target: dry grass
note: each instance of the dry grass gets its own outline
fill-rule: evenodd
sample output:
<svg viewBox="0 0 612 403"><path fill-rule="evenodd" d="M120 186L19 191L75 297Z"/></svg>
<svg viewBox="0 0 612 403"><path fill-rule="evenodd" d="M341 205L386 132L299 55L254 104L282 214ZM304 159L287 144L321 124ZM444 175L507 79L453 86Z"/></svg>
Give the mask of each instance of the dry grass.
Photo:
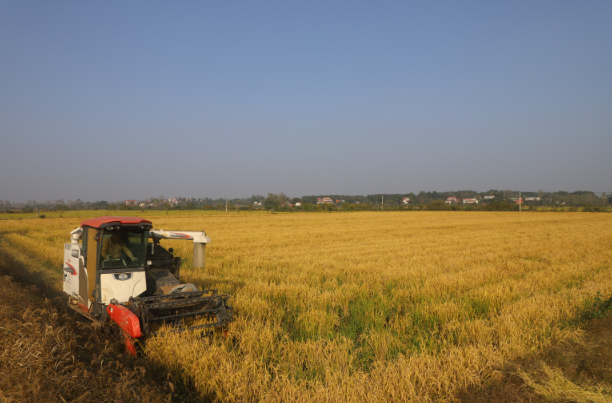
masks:
<svg viewBox="0 0 612 403"><path fill-rule="evenodd" d="M213 241L207 252L207 269L190 270L191 244L178 241L168 242L185 261L184 280L205 288L213 286L233 294L236 320L226 334L203 339L187 333L149 340L145 350L149 359L188 379L201 394L227 401L332 401L453 400L457 392L482 385L509 361L547 350L556 342L575 343L584 335L575 319L592 301L597 292L611 295L612 217L606 214L572 213L521 214L515 213L417 212L407 213L303 214L220 214L201 217L154 217L156 228L184 230L205 229ZM46 274L43 280L61 288L61 245L79 222L73 218L0 222L0 252L12 253L19 248L38 263L38 271ZM562 381L551 368L551 377L530 378L537 383L550 378L553 386Z"/></svg>

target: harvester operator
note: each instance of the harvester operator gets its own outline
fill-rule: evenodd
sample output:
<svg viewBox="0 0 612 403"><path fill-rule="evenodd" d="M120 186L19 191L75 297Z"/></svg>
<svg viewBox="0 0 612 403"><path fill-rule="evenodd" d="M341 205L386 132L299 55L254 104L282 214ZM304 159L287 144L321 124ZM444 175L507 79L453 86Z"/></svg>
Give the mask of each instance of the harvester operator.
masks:
<svg viewBox="0 0 612 403"><path fill-rule="evenodd" d="M111 237L105 240L102 247L102 255L106 260L115 259L119 259L122 257L122 253L124 253L133 261L137 261L137 259L130 250L122 239L121 234L119 233L114 233Z"/></svg>

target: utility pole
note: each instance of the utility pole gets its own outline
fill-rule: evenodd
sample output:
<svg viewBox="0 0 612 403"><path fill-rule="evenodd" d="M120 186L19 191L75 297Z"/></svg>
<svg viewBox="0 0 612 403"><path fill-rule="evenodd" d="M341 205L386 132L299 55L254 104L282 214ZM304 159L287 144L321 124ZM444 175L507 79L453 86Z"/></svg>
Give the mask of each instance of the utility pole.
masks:
<svg viewBox="0 0 612 403"><path fill-rule="evenodd" d="M384 211L384 196L382 196L382 200L381 211Z"/></svg>
<svg viewBox="0 0 612 403"><path fill-rule="evenodd" d="M226 198L225 210L226 214L228 210L227 209L227 203L228 199Z"/></svg>
<svg viewBox="0 0 612 403"><path fill-rule="evenodd" d="M518 198L519 204L519 212L522 212L522 207L521 192L519 192L519 200Z"/></svg>

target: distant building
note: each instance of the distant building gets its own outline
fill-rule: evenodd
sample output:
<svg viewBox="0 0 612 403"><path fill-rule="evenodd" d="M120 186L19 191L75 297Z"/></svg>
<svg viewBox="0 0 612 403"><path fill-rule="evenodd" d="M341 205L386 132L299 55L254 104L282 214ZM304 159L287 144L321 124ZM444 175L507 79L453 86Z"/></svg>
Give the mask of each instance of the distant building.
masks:
<svg viewBox="0 0 612 403"><path fill-rule="evenodd" d="M511 200L516 204L523 204L523 198L512 198Z"/></svg>
<svg viewBox="0 0 612 403"><path fill-rule="evenodd" d="M135 206L137 205L137 201L135 200L126 200L125 203L126 206Z"/></svg>
<svg viewBox="0 0 612 403"><path fill-rule="evenodd" d="M463 204L478 204L478 200L475 198L464 198L463 200Z"/></svg>
<svg viewBox="0 0 612 403"><path fill-rule="evenodd" d="M295 205L297 207L301 206L302 205L301 202L296 202Z"/></svg>
<svg viewBox="0 0 612 403"><path fill-rule="evenodd" d="M485 200L492 200L496 197L493 195L486 195L482 198Z"/></svg>
<svg viewBox="0 0 612 403"><path fill-rule="evenodd" d="M453 196L448 196L445 202L445 203L449 204L453 204L461 202L460 201L459 199Z"/></svg>
<svg viewBox="0 0 612 403"><path fill-rule="evenodd" d="M527 201L539 201L542 199L539 197L528 197L523 200Z"/></svg>
<svg viewBox="0 0 612 403"><path fill-rule="evenodd" d="M334 204L334 201L329 197L326 197L322 198L317 198L317 204Z"/></svg>
<svg viewBox="0 0 612 403"><path fill-rule="evenodd" d="M410 198L408 197L404 197L402 201L402 204L409 204L410 202Z"/></svg>

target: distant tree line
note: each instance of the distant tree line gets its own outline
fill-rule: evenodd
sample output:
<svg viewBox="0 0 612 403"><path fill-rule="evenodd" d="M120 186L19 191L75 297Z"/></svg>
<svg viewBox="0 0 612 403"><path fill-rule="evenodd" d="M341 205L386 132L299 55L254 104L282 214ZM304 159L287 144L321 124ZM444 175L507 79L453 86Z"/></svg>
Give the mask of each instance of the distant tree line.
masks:
<svg viewBox="0 0 612 403"><path fill-rule="evenodd" d="M595 193L591 191L585 191L567 192L563 191L553 192L545 192L540 190L536 192L531 192L508 190L492 190L484 192L477 192L473 190L465 190L442 192L438 191L400 194L376 194L364 196L340 195L315 195L302 197L303 202L316 204L318 198L329 197L333 200L343 200L350 204L361 203L369 203L377 206L383 204L383 197L385 206L400 206L406 197L410 199L410 205L428 205L436 201L445 201L449 197L455 197L461 200L467 198L477 198L480 202L486 204L503 201L511 203L520 196L523 200L523 205L551 205L582 206L589 205L604 206L612 204L612 195L604 193ZM539 200L524 200L528 198L539 198ZM494 196L486 200L485 196Z"/></svg>
<svg viewBox="0 0 612 403"><path fill-rule="evenodd" d="M22 212L84 210L145 210L149 209L160 210L253 210L290 211L328 211L339 210L343 211L374 210L514 210L519 208L514 200L519 198L519 191L509 190L492 190L485 192L478 192L471 190L465 190L442 192L433 191L429 192L410 193L358 195L336 195L332 194L291 197L283 193L270 193L266 196L254 195L248 198L188 198L180 197L169 199L162 195L137 201L135 205L126 205L125 200L111 202L103 200L92 202L78 200L49 200L43 201L29 200L24 203L14 203L0 200L0 211L8 213L18 210ZM612 194L598 193L587 191L565 192L545 192L541 190L535 192L520 192L524 208L534 208L539 206L579 208L583 211L594 211L612 204ZM448 197L454 197L458 199L474 198L478 200L477 204L464 205L460 203L452 204L445 203ZM332 198L333 204L318 204L318 198ZM410 203L404 203L404 198L408 198Z"/></svg>

